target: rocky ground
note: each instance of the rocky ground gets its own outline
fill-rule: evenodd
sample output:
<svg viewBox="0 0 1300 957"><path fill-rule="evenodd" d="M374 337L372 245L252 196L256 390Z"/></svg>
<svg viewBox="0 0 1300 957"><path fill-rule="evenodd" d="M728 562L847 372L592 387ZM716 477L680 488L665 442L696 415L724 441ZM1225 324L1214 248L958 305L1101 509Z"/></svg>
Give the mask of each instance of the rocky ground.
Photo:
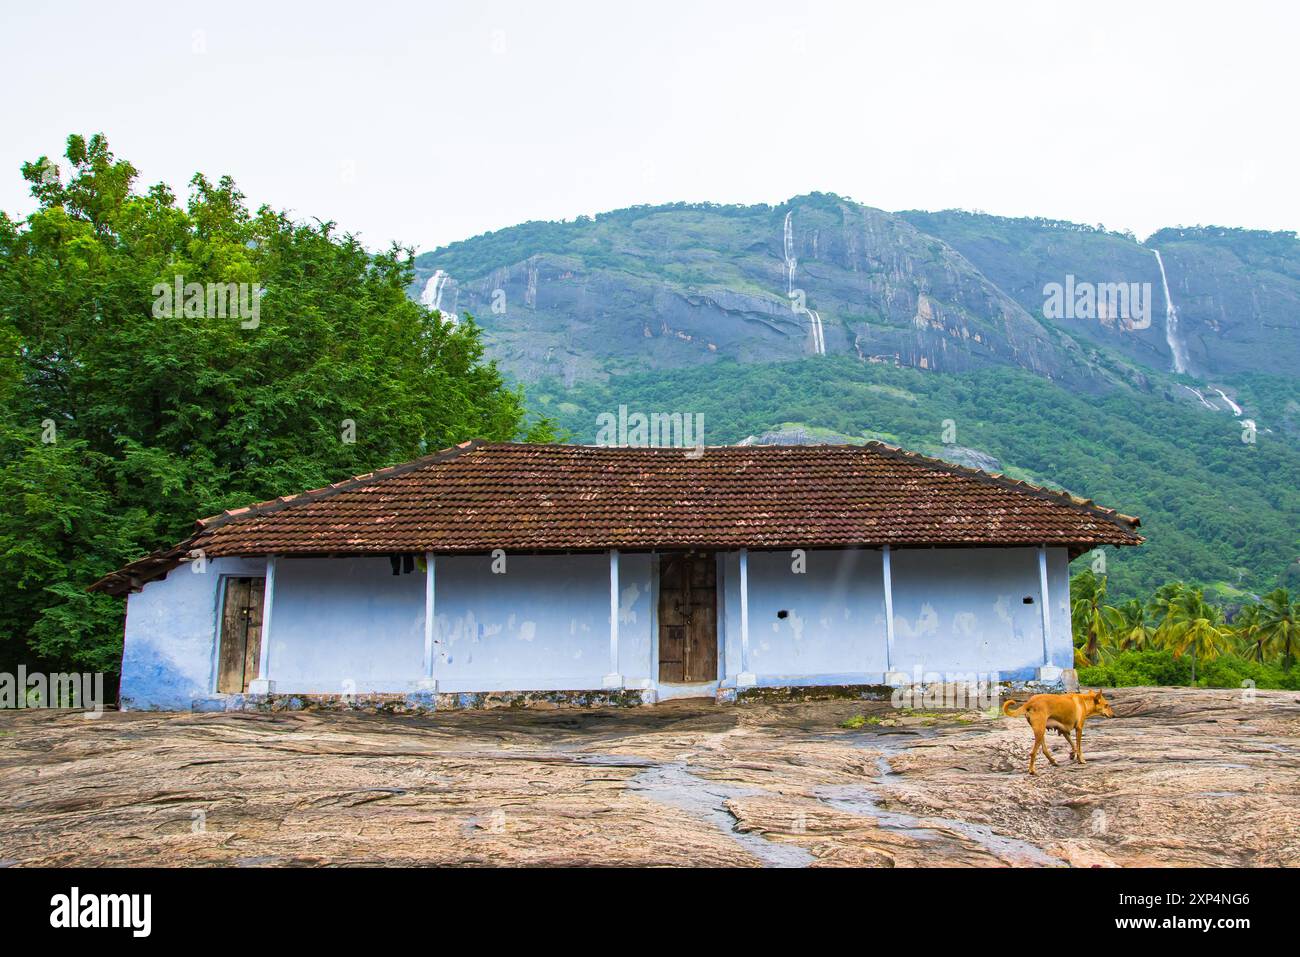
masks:
<svg viewBox="0 0 1300 957"><path fill-rule="evenodd" d="M0 714L0 863L11 865L504 865L973 866L1300 865L1300 695L1163 689L1121 689L1112 695L1116 718L1090 721L1085 737L1086 766L1070 765L1060 737L1052 744L1061 767L1040 763L1037 778L1025 774L1031 735L1024 720L973 713L900 712L887 705L845 701L737 706L679 702L638 709L468 712L417 718L338 714L106 714L94 721L72 713L28 711Z"/></svg>

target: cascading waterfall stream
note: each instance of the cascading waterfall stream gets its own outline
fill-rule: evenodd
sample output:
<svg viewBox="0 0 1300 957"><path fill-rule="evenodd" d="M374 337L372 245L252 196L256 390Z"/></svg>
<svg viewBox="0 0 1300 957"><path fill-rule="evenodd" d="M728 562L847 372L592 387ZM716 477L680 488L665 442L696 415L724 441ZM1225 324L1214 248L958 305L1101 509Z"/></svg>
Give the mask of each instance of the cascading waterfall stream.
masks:
<svg viewBox="0 0 1300 957"><path fill-rule="evenodd" d="M1184 385L1183 387L1192 394L1207 408L1216 412L1221 410L1206 398L1204 394L1197 389L1190 386Z"/></svg>
<svg viewBox="0 0 1300 957"><path fill-rule="evenodd" d="M794 296L794 279L797 266L797 260L794 254L794 244L792 218L793 210L786 213L783 229L783 252L787 275L787 296ZM803 306L803 313L808 316L814 354L826 355L823 325L819 312Z"/></svg>
<svg viewBox="0 0 1300 957"><path fill-rule="evenodd" d="M1166 305L1166 340L1171 352L1174 373L1184 373L1188 371L1189 359L1185 345L1180 338L1180 327L1177 309L1173 303L1161 252L1152 249L1159 268ZM1219 387L1210 387L1229 408L1235 417L1242 417L1243 409ZM1197 398L1203 406L1214 411L1222 411L1199 390L1190 386L1182 386Z"/></svg>
<svg viewBox="0 0 1300 957"><path fill-rule="evenodd" d="M1241 407L1234 401L1220 388L1214 387L1214 390L1231 409L1235 417L1240 417L1243 411Z"/></svg>
<svg viewBox="0 0 1300 957"><path fill-rule="evenodd" d="M1179 338L1179 321L1177 311L1172 301L1164 265L1159 250L1152 250L1159 266L1166 306L1166 338L1173 360L1173 372L1178 373L1185 373L1188 368L1188 358L1185 346Z"/></svg>
<svg viewBox="0 0 1300 957"><path fill-rule="evenodd" d="M792 218L793 212L789 211L785 216L783 231L783 249L787 275L787 296L793 295L794 289L793 285L795 270L798 264L794 252Z"/></svg>
<svg viewBox="0 0 1300 957"><path fill-rule="evenodd" d="M434 310L441 312L441 300L447 281L451 278L443 270L437 269L426 283L420 298L421 304ZM443 313L443 318L455 324L459 321L454 314Z"/></svg>

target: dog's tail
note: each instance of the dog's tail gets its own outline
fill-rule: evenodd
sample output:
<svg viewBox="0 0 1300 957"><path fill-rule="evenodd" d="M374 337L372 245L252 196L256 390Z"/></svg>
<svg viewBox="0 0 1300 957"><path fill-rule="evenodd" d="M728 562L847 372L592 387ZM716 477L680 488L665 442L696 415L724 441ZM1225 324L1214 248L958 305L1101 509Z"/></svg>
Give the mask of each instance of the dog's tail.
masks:
<svg viewBox="0 0 1300 957"><path fill-rule="evenodd" d="M1009 699L1002 702L1002 715L1009 716L1019 716L1025 713L1028 703L1023 704L1018 707L1014 707L1015 702Z"/></svg>

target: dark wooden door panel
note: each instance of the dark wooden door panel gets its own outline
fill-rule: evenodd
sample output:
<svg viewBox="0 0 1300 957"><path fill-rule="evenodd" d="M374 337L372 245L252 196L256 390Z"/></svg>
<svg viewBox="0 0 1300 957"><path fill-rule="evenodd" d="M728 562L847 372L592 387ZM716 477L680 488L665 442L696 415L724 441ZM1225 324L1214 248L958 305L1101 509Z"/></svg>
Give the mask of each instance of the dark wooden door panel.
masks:
<svg viewBox="0 0 1300 957"><path fill-rule="evenodd" d="M660 681L690 683L715 680L717 676L716 560L712 554L688 553L661 556L659 593Z"/></svg>
<svg viewBox="0 0 1300 957"><path fill-rule="evenodd" d="M684 625L666 624L661 628L660 647L660 680L668 682L685 682L685 659L686 629Z"/></svg>
<svg viewBox="0 0 1300 957"><path fill-rule="evenodd" d="M217 691L223 693L241 693L247 690L249 682L258 676L262 615L265 582L263 578L243 577L225 578L219 646Z"/></svg>
<svg viewBox="0 0 1300 957"><path fill-rule="evenodd" d="M250 682L259 676L261 635L265 580L260 578L251 579L248 600L248 614L246 618L245 644L246 648L242 691L247 691Z"/></svg>

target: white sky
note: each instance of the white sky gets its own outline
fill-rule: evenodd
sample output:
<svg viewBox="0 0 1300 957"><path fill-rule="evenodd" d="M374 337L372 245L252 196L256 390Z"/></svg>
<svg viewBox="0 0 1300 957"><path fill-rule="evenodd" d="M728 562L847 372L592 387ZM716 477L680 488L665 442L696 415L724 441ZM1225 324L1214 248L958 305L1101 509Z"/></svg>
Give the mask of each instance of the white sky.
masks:
<svg viewBox="0 0 1300 957"><path fill-rule="evenodd" d="M530 219L559 219L637 204L677 201L774 202L811 190L831 191L886 209L963 207L1005 215L1041 215L1131 229L1142 237L1164 225L1207 223L1275 229L1300 227L1295 101L1300 5L1278 2L828 2L580 2L286 3L31 3L3 0L0 48L9 81L0 108L0 208L15 216L33 208L18 165L43 154L60 155L69 132L106 132L114 151L139 167L144 185L164 179L182 196L191 173L231 174L251 200L336 222L375 249L396 238L421 250Z"/></svg>

